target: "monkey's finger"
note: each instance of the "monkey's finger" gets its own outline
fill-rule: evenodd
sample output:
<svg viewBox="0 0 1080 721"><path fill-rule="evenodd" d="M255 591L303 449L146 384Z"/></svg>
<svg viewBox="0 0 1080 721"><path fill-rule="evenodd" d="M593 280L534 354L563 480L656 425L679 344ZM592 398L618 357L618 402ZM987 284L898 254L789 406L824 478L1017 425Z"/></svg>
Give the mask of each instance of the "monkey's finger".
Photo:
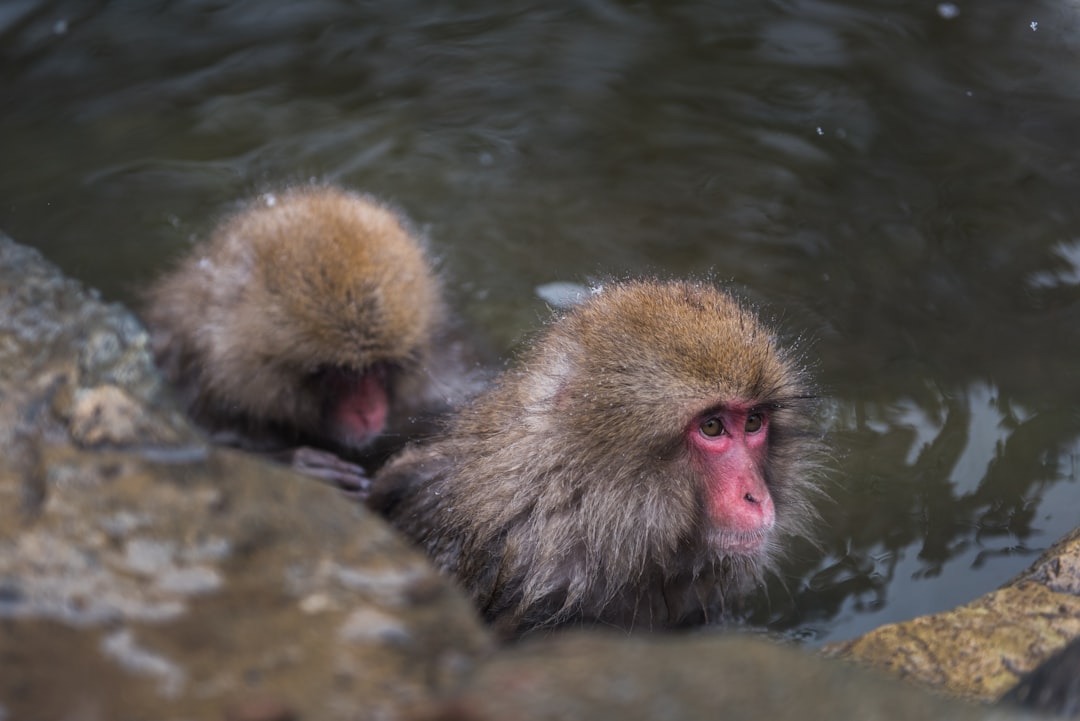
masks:
<svg viewBox="0 0 1080 721"><path fill-rule="evenodd" d="M307 447L294 450L292 461L293 468L307 475L339 487L351 497L363 500L370 491L371 481L366 472L361 466L348 462L329 452Z"/></svg>

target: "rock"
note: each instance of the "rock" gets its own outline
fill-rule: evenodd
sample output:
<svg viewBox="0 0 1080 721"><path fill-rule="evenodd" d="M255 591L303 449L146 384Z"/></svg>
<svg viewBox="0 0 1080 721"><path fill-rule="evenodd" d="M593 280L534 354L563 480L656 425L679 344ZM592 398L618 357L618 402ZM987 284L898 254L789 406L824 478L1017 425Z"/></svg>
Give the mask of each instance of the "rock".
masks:
<svg viewBox="0 0 1080 721"><path fill-rule="evenodd" d="M1080 635L1080 528L1051 547L1036 563L1001 588L956 609L879 628L853 640L827 646L826 655L847 658L974 701L993 701L1017 684L1022 677Z"/></svg>
<svg viewBox="0 0 1080 721"><path fill-rule="evenodd" d="M1002 719L1015 717L1010 710L974 706L937 696L843 663L825 661L813 655L756 638L735 635L634 637L579 633L532 642L495 657L478 669L465 690L437 705L418 710L414 719L429 721L541 721L590 721L594 719L689 721L701 719L793 721L847 719L869 721L892 719Z"/></svg>
<svg viewBox="0 0 1080 721"><path fill-rule="evenodd" d="M385 525L328 486L243 454L210 447L171 402L152 363L145 331L131 314L118 305L108 305L51 266L39 254L0 235L0 458L0 718L160 719L381 719L398 717L401 707L455 687L474 662L489 652L492 642L467 601Z"/></svg>
<svg viewBox="0 0 1080 721"><path fill-rule="evenodd" d="M1080 638L1076 638L1061 651L1056 653L1023 679L1001 699L1006 702L1016 704L1047 714L1052 714L1074 718L1080 718Z"/></svg>

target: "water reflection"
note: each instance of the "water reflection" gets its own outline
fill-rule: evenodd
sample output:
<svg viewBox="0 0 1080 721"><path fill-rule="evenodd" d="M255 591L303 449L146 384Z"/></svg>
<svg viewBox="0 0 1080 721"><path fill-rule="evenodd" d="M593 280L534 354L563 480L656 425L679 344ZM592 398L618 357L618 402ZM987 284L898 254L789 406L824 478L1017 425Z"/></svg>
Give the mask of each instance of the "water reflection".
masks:
<svg viewBox="0 0 1080 721"><path fill-rule="evenodd" d="M462 312L499 348L511 349L548 314L536 286L642 274L707 276L744 294L808 346L833 407L830 431L838 452L825 515L824 551L799 548L787 588L774 588L758 617L811 638L842 637L878 623L943 608L996 587L1080 518L1074 469L1080 390L1079 151L1074 147L1080 112L1076 65L1080 12L1073 2L987 0L976 4L837 0L531 3L170 0L20 0L0 4L0 225L113 298L126 300L238 199L269 185L320 177L376 192L398 203L427 228Z"/></svg>
<svg viewBox="0 0 1080 721"><path fill-rule="evenodd" d="M793 598L784 598L782 588L771 588L769 610L756 618L779 629L794 628L803 637L819 642L830 638L829 625L842 624L845 636L889 620L901 620L972 600L971 587L980 584L980 570L989 563L1020 569L1045 545L1044 533L1073 528L1080 515L1080 491L1075 483L1080 416L1068 408L1035 413L1007 399L990 383L977 382L963 389L885 403L840 405L835 426L851 452L841 465L852 475L832 488L835 504L825 507L825 523L834 542L826 548L826 558L804 570ZM873 622L853 615L868 611L879 611Z"/></svg>

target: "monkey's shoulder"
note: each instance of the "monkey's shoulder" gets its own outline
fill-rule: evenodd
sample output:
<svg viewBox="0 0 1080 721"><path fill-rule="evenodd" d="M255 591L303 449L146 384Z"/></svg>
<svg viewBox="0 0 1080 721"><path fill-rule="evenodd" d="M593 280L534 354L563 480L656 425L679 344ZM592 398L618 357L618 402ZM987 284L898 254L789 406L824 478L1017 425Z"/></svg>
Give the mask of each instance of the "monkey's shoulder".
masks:
<svg viewBox="0 0 1080 721"><path fill-rule="evenodd" d="M446 500L439 489L450 468L450 460L439 451L437 443L408 445L399 453L390 459L376 474L367 504L371 508L413 536L411 527L429 514L438 512Z"/></svg>
<svg viewBox="0 0 1080 721"><path fill-rule="evenodd" d="M466 534L460 509L455 508L456 496L453 492L450 481L453 469L452 459L441 452L439 442L421 443L410 444L380 469L374 477L367 501L368 507L379 514L424 550L437 567L450 574L459 574Z"/></svg>

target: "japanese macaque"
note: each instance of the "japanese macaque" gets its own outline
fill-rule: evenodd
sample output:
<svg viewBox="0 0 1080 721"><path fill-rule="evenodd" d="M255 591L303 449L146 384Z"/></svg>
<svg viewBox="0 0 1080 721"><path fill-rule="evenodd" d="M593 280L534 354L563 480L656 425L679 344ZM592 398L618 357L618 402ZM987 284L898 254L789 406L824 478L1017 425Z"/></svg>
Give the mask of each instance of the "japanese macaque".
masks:
<svg viewBox="0 0 1080 721"><path fill-rule="evenodd" d="M545 330L520 364L462 410L439 440L406 449L377 474L368 502L425 549L438 566L457 577L497 629L510 638L538 628L594 623L627 628L673 628L718 621L774 566L783 536L806 533L815 514L812 505L823 441L813 413L814 399L798 359L749 311L730 296L704 283L629 282L596 292Z"/></svg>
<svg viewBox="0 0 1080 721"><path fill-rule="evenodd" d="M398 438L416 433L417 418L441 410L467 393L467 384L457 383L453 342L441 336L447 324L440 286L419 242L401 216L369 197L326 185L300 187L261 196L222 223L209 238L149 290L145 318L150 328L155 355L166 376L179 387L191 413L219 441L287 458L303 470L362 494L368 481L363 469L343 458L365 454L383 433Z"/></svg>

